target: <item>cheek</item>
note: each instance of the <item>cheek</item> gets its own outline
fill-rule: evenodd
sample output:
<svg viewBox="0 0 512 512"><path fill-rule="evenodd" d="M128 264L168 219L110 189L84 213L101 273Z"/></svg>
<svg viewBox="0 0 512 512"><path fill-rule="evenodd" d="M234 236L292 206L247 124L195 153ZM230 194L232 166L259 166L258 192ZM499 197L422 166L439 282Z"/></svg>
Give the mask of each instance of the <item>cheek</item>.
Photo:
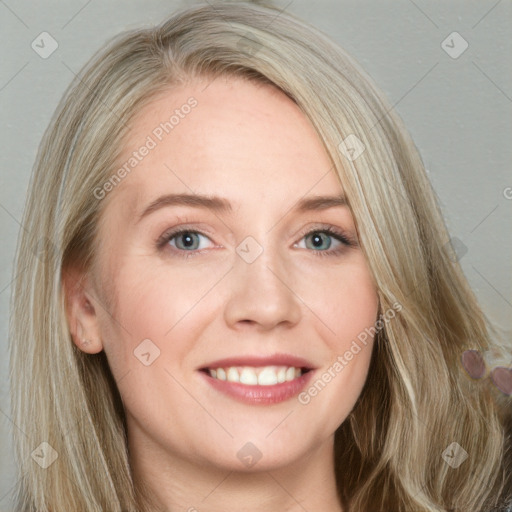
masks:
<svg viewBox="0 0 512 512"><path fill-rule="evenodd" d="M310 308L321 320L317 326L325 344L328 348L324 364L298 401L316 414L330 416L330 426L335 429L346 417L357 401L366 380L372 353L376 321L378 313L378 299L377 290L367 265L361 253L355 258L338 267L330 274L324 274L314 287L310 287L309 304Z"/></svg>
<svg viewBox="0 0 512 512"><path fill-rule="evenodd" d="M305 390L298 396L298 401L312 417L325 418L324 427L330 432L334 432L346 419L356 404L367 379L374 343L374 328L378 310L378 297L372 281L364 271L347 274L343 287L332 284L327 288L323 300L317 303L329 303L322 313L321 330L324 342L328 349L325 361ZM324 329L324 324L329 325L329 330Z"/></svg>
<svg viewBox="0 0 512 512"><path fill-rule="evenodd" d="M330 333L330 345L338 350L342 350L353 339L367 328L373 326L377 318L378 308L378 299L377 290L368 267L361 253L356 253L353 257L334 267L329 268L322 272L311 273L303 284L302 296L306 298L305 303L320 320Z"/></svg>
<svg viewBox="0 0 512 512"><path fill-rule="evenodd" d="M190 336L177 336L183 323L188 325L191 318L199 329L200 319L197 314L198 306L201 300L219 279L218 272L210 272L206 267L187 272L183 272L183 266L175 266L143 255L133 256L118 260L116 265L110 269L109 275L112 285L116 306L115 313L103 312L102 330L105 334L105 350L119 369L118 374L127 367L137 366L140 362L135 358L138 352L146 348L158 355L160 364L172 359L173 364L182 360L190 350Z"/></svg>

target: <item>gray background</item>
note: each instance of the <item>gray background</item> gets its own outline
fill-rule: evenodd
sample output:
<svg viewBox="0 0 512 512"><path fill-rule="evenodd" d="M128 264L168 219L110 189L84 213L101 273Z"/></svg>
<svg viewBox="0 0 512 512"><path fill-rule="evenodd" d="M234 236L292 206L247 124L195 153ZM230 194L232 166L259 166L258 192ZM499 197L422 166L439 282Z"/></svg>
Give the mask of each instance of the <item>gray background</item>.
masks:
<svg viewBox="0 0 512 512"><path fill-rule="evenodd" d="M359 1L276 0L276 4L308 21L329 35L356 58L390 100L410 131L420 151L437 194L452 236L458 238L467 250L460 262L487 315L506 331L511 330L512 294L511 266L512 258L511 222L512 204L511 142L512 112L512 4L510 0L436 1L427 0ZM100 2L96 0L48 1L39 2L0 0L1 65L0 72L0 96L3 148L1 152L0 221L3 242L0 271L0 349L4 355L0 361L0 511L12 511L9 495L14 483L9 396L7 337L13 259L29 178L39 142L64 89L86 61L109 37L125 29L158 23L176 8L193 2L156 0ZM41 58L30 45L42 31L49 32L58 43L58 49L46 59ZM455 30L468 42L468 49L456 59L448 55L440 44ZM450 37L447 42L456 52L462 46Z"/></svg>

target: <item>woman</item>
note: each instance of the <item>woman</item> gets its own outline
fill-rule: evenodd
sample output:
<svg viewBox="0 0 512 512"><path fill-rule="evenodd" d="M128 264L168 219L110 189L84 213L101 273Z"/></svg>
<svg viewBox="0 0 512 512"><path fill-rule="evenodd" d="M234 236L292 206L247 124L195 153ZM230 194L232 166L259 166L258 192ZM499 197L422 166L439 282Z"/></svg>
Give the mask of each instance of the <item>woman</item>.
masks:
<svg viewBox="0 0 512 512"><path fill-rule="evenodd" d="M354 61L320 33L291 16L268 7L240 4L204 4L182 10L157 28L130 31L116 38L88 64L66 93L42 142L28 199L17 259L11 346L13 419L24 434L14 432L20 474L17 511L229 510L390 511L504 510L510 497L510 398L489 379L474 379L462 364L468 355L501 349L447 245L448 235L418 152L397 115Z"/></svg>

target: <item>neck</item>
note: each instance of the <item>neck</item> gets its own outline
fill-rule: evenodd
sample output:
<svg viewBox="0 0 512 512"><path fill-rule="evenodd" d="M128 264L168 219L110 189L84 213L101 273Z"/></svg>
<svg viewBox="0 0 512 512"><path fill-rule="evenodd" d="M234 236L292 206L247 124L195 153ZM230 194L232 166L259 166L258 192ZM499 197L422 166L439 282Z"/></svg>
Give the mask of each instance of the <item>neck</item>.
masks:
<svg viewBox="0 0 512 512"><path fill-rule="evenodd" d="M267 470L257 470L257 466L250 470L239 471L196 463L181 458L175 454L168 454L159 446L145 446L140 450L130 442L130 462L135 486L145 497L147 510L154 512L222 512L240 509L242 504L245 512L265 512L272 510L291 512L343 512L337 493L334 468L333 447L333 438L330 438L311 452L302 456L289 465Z"/></svg>

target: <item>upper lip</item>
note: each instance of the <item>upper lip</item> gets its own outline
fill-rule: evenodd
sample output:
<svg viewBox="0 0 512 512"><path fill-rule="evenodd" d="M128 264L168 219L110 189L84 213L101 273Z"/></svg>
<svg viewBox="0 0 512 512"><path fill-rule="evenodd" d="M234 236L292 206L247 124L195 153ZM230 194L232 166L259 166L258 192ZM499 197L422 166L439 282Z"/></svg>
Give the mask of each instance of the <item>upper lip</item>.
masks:
<svg viewBox="0 0 512 512"><path fill-rule="evenodd" d="M287 354L276 354L271 356L252 355L244 356L238 356L220 359L206 364L200 367L200 370L241 366L259 367L270 366L284 366L300 368L311 370L315 368L310 362L303 358Z"/></svg>

